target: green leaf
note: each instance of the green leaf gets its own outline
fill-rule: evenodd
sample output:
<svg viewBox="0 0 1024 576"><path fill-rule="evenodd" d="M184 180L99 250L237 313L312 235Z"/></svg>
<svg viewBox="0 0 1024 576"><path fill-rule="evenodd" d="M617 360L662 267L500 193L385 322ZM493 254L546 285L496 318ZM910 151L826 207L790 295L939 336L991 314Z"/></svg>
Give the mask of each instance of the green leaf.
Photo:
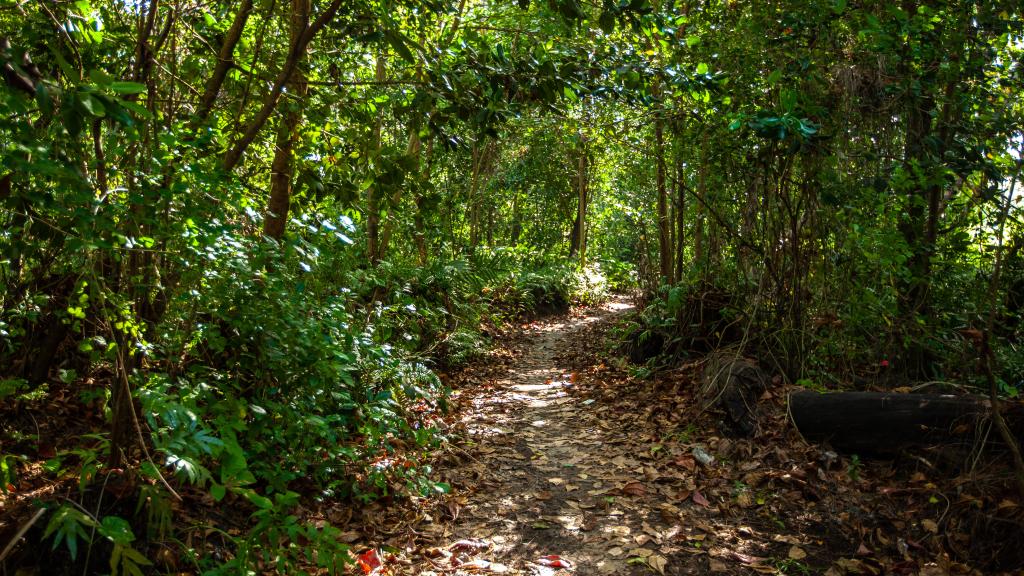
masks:
<svg viewBox="0 0 1024 576"><path fill-rule="evenodd" d="M79 539L90 540L85 528L95 526L93 519L70 505L66 504L57 509L44 531L43 540L55 534L53 549L57 548L63 539L73 559L77 556L78 543Z"/></svg>
<svg viewBox="0 0 1024 576"><path fill-rule="evenodd" d="M138 94L146 91L147 87L142 83L127 81L114 81L110 83L110 88L115 92L121 94Z"/></svg>
<svg viewBox="0 0 1024 576"><path fill-rule="evenodd" d="M91 115L97 117L103 117L107 114L105 108L102 102L93 94L86 92L80 92L78 95L79 102L84 110Z"/></svg>
<svg viewBox="0 0 1024 576"><path fill-rule="evenodd" d="M103 71L98 69L90 71L88 75L91 81L101 86L107 86L111 84L115 80L110 75Z"/></svg>
<svg viewBox="0 0 1024 576"><path fill-rule="evenodd" d="M688 47L698 46L701 42L700 36L694 35L690 35L686 37L686 42Z"/></svg>
<svg viewBox="0 0 1024 576"><path fill-rule="evenodd" d="M212 498L217 502L222 500L226 494L226 487L221 484L213 483L210 487L210 493Z"/></svg>
<svg viewBox="0 0 1024 576"><path fill-rule="evenodd" d="M798 98L797 94L794 90L783 88L780 95L780 99L782 107L785 112L792 112L796 107Z"/></svg>
<svg viewBox="0 0 1024 576"><path fill-rule="evenodd" d="M390 30L384 32L385 38L388 42L396 51L402 59L410 63L415 63L415 57L406 45L407 41L400 33Z"/></svg>
<svg viewBox="0 0 1024 576"><path fill-rule="evenodd" d="M260 509L268 510L273 508L273 503L270 499L259 494L251 489L236 488L232 490L239 494L240 494Z"/></svg>
<svg viewBox="0 0 1024 576"><path fill-rule="evenodd" d="M98 532L105 537L117 544L125 545L135 540L135 537L128 522L123 518L116 516L105 516L102 520L98 528Z"/></svg>
<svg viewBox="0 0 1024 576"><path fill-rule="evenodd" d="M65 76L69 81L74 82L78 81L80 78L80 74L78 70L68 62L61 52L52 47L51 46L51 51L54 57Z"/></svg>
<svg viewBox="0 0 1024 576"><path fill-rule="evenodd" d="M148 109L134 102L123 100L117 100L117 103L124 108L134 113L142 119L151 119L152 115Z"/></svg>
<svg viewBox="0 0 1024 576"><path fill-rule="evenodd" d="M704 63L699 63L696 69L696 73L699 74L706 74L709 72L709 68L708 64Z"/></svg>

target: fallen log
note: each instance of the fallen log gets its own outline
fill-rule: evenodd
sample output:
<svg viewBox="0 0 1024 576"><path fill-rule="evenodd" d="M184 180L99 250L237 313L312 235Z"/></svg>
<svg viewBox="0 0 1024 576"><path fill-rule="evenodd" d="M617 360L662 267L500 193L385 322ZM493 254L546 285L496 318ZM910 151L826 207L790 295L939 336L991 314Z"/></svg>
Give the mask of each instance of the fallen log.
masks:
<svg viewBox="0 0 1024 576"><path fill-rule="evenodd" d="M895 452L903 448L936 444L949 445L953 444L970 445L980 438L980 434L991 413L991 405L986 397L967 395L917 394L866 392L847 392L822 394L809 391L798 391L789 395L789 409L794 423L801 434L808 440L829 442L836 449L852 452L882 454ZM1006 412L1018 437L1024 422L1019 405Z"/></svg>
<svg viewBox="0 0 1024 576"><path fill-rule="evenodd" d="M757 407L759 399L766 389L768 377L755 361L741 356L736 349L724 349L715 352L708 356L705 364L703 381L700 392L702 408L707 409L713 406L722 408L727 420L737 432L749 436L755 435L759 430L760 424Z"/></svg>

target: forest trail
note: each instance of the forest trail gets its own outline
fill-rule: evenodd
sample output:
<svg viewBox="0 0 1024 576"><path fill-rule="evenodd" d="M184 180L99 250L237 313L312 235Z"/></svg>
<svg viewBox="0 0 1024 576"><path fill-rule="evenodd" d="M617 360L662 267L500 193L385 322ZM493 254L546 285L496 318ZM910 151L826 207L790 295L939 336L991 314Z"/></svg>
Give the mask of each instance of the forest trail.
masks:
<svg viewBox="0 0 1024 576"><path fill-rule="evenodd" d="M420 566L416 572L443 574L496 573L540 575L567 574L624 574L663 573L668 559L653 547L643 545L664 539L673 528L661 520L670 516L657 507L657 498L648 498L643 483L632 481L645 470L633 453L633 439L616 424L602 418L593 401L574 394L576 376L564 360L586 336L583 329L596 323L611 323L634 307L625 299L617 299L573 317L561 317L529 326L519 355L504 374L461 396L467 440L462 447L467 458L460 483L469 490L460 507L451 509L454 520L445 528L447 543L427 554L429 566Z"/></svg>

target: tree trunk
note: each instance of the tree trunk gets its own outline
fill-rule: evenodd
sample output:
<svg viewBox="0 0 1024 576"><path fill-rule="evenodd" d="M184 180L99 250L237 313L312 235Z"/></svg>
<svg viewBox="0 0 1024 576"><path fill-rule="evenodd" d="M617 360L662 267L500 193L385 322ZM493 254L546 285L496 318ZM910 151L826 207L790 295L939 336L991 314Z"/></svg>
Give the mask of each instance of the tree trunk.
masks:
<svg viewBox="0 0 1024 576"><path fill-rule="evenodd" d="M288 85L289 97L294 97L294 101L290 102L287 110L281 118L278 128L275 152L271 168L271 190L264 222L263 234L278 241L283 238L289 211L294 168L293 150L302 116L302 103L307 91L307 84L303 72L298 68L290 79ZM292 0L292 8L290 24L291 45L298 45L307 26L309 15L309 0ZM299 56L297 68L301 67L301 62L305 54L304 45Z"/></svg>
<svg viewBox="0 0 1024 576"><path fill-rule="evenodd" d="M416 246L418 257L418 263L422 266L426 265L428 258L426 240L426 230L424 217L425 205L424 199L421 193L417 193L415 200L416 211L414 217L414 241ZM422 179L423 182L429 182L431 173L433 143L433 139L429 139L426 148L426 161L423 168Z"/></svg>
<svg viewBox="0 0 1024 576"><path fill-rule="evenodd" d="M708 138L706 134L702 143L700 154L700 165L698 171L698 178L696 194L698 202L696 206L695 227L693 238L694 250L694 263L699 267L702 276L706 274L704 245L706 189L707 157Z"/></svg>
<svg viewBox="0 0 1024 576"><path fill-rule="evenodd" d="M366 200L367 210L367 254L372 265L376 266L381 259L379 239L380 231L380 198L382 193L378 184L374 183L367 188L367 196ZM379 110L374 127L373 139L378 163L382 149L382 133L383 111ZM385 80L385 63L383 53L378 51L376 62L375 78L378 83Z"/></svg>
<svg viewBox="0 0 1024 576"><path fill-rule="evenodd" d="M390 209L385 220L380 234L378 251L381 258L386 254L397 223L391 212L397 210L402 200L404 186L398 186L394 191L390 199ZM409 139L406 154L412 161L411 179L418 179L425 182L427 175L421 172L421 163L420 154L422 146L419 134L419 122L413 122L409 130ZM418 213L414 218L419 218L422 225L422 217ZM411 186L417 186L419 182L413 182Z"/></svg>
<svg viewBox="0 0 1024 576"><path fill-rule="evenodd" d="M589 201L588 194L589 183L588 176L588 166L586 142L585 136L581 133L579 137L579 154L577 170L577 212L574 220L571 238L569 259L572 260L578 256L581 267L586 265L586 215Z"/></svg>
<svg viewBox="0 0 1024 576"><path fill-rule="evenodd" d="M488 141L482 146L475 144L473 150L472 172L470 186L468 206L468 218L470 227L469 252L473 253L480 242L481 227L480 222L480 201L481 179L486 171L490 169L490 164L494 146L494 141Z"/></svg>
<svg viewBox="0 0 1024 576"><path fill-rule="evenodd" d="M675 266L676 264L675 276L678 281L683 279L685 275L684 265L685 243L686 192L683 183L683 177L681 153L678 146L675 159L673 163L675 172L674 187L676 202L675 213L676 217L675 250Z"/></svg>
<svg viewBox="0 0 1024 576"><path fill-rule="evenodd" d="M657 204L659 239L659 269L663 282L673 283L673 252L671 242L671 223L668 212L668 198L666 184L664 149L663 118L655 117L656 161L656 168Z"/></svg>

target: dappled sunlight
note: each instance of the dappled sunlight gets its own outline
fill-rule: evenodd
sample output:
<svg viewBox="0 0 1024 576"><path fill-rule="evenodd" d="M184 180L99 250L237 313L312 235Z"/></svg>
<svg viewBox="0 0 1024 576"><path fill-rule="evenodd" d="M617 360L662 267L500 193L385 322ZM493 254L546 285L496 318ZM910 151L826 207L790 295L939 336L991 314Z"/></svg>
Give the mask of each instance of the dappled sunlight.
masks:
<svg viewBox="0 0 1024 576"><path fill-rule="evenodd" d="M773 527L770 520L739 513L732 496L712 491L712 479L723 473L699 466L689 452L698 440L686 432L670 442L671 432L636 434L647 425L645 407L615 400L600 405L584 394L594 367L567 363L594 322L608 321L633 308L625 301L614 301L571 320L531 326L520 357L473 396L464 421L473 435L475 460L466 465L475 481L457 521L446 529L446 543L438 547L446 563L434 563L438 574L591 574L595 575L696 574L727 571L732 567L775 573L775 560L802 556L816 541ZM811 524L816 520L810 507L806 513L786 515L785 522ZM759 462L750 462L745 478L755 483ZM730 439L709 438L720 451L727 451ZM725 492L747 489L738 479Z"/></svg>
<svg viewBox="0 0 1024 576"><path fill-rule="evenodd" d="M631 310L635 308L634 304L626 300L610 300L602 305L603 308L614 312L623 312Z"/></svg>

